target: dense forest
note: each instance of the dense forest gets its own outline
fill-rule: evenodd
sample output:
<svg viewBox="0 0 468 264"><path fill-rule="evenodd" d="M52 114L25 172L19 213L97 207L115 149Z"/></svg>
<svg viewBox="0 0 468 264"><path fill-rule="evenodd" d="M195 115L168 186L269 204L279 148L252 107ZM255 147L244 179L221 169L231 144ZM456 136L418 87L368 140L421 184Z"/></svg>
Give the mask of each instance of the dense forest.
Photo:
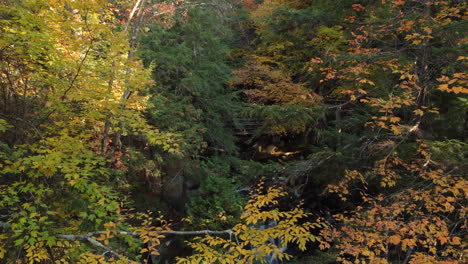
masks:
<svg viewBox="0 0 468 264"><path fill-rule="evenodd" d="M370 263L379 264L468 263L468 74L467 1L458 0L56 0L0 0L0 263L56 263L247 264Z"/></svg>

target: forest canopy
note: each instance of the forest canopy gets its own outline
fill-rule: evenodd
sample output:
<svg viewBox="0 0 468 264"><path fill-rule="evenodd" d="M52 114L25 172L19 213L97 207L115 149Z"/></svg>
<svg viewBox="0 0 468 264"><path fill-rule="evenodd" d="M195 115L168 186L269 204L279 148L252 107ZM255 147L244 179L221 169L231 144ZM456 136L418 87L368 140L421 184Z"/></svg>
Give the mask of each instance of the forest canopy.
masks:
<svg viewBox="0 0 468 264"><path fill-rule="evenodd" d="M221 263L292 263L412 263L467 263L468 145L467 5L466 1L419 0L131 0L0 0L0 263Z"/></svg>

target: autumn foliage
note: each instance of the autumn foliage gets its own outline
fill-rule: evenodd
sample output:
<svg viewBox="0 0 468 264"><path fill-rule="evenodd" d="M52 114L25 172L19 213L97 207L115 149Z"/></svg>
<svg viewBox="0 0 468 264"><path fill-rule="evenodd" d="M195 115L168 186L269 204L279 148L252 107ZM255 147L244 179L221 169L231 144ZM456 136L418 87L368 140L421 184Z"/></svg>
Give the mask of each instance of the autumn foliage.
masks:
<svg viewBox="0 0 468 264"><path fill-rule="evenodd" d="M317 236L312 234L312 230L324 227L325 225L319 221L315 222L304 221L312 215L304 212L300 205L295 208L288 211L283 211L278 209L280 198L288 194L276 187L271 187L267 189L261 183L257 188L257 193L252 194L250 199L244 209L244 212L241 218L244 222L233 227L228 239L209 235L194 242L189 242L188 245L194 249L195 254L185 259L179 259L178 263L227 263L268 263L269 259L289 260L293 257L283 250L292 244L296 244L302 251L306 250L307 243L322 240ZM265 225L264 229L259 229L260 224Z"/></svg>
<svg viewBox="0 0 468 264"><path fill-rule="evenodd" d="M157 263L165 261L190 264L221 263L361 263L444 264L467 263L468 135L467 39L465 35L468 4L464 1L427 0L331 1L281 0L137 0L133 1L95 0L0 0L0 263Z"/></svg>

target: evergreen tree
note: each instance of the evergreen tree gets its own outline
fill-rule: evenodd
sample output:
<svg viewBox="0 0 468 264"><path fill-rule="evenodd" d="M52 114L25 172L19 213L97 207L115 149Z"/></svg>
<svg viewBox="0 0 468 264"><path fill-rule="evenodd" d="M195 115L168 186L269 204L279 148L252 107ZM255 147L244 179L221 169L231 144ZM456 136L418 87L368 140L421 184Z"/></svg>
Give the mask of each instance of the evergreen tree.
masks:
<svg viewBox="0 0 468 264"><path fill-rule="evenodd" d="M230 77L231 68L228 63L232 34L229 28L230 14L231 10L223 8L215 3L190 9L186 15L177 18L174 25L166 29L164 25L152 25L147 33L142 36L141 41L140 55L148 65L154 63L153 77L156 81L155 94L162 94L168 99L163 101L157 95L152 98L154 109L150 110L152 121L170 130L184 133L187 151L193 155L204 151L207 146L213 149L231 153L236 152L235 141L230 130L230 125L235 117L239 107L235 96L226 84ZM208 144L203 147L204 141Z"/></svg>

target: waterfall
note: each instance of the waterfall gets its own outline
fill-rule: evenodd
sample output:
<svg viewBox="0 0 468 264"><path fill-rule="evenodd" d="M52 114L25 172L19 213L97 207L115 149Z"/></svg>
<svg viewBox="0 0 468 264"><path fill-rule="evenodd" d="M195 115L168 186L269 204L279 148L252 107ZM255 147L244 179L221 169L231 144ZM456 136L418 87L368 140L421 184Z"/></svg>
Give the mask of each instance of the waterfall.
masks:
<svg viewBox="0 0 468 264"><path fill-rule="evenodd" d="M287 246L282 246L280 239L275 239L271 237L269 237L267 243L270 243L277 246L281 251L281 252L285 252L287 250ZM276 254L272 254L264 257L268 264L280 264L283 262L279 260L277 255ZM269 221L259 226L258 230L265 230L265 229L273 227L277 225L277 221Z"/></svg>

